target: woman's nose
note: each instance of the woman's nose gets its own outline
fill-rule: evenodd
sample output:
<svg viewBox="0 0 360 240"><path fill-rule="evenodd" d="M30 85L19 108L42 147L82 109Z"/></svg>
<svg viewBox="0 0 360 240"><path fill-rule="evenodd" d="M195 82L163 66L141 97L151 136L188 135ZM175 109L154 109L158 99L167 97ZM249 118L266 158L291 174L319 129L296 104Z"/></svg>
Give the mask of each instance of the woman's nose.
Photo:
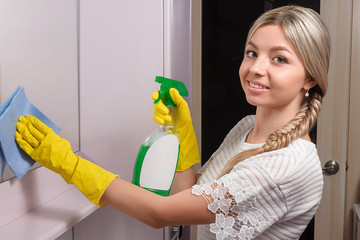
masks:
<svg viewBox="0 0 360 240"><path fill-rule="evenodd" d="M260 75L262 76L266 74L267 69L268 65L268 61L264 58L257 57L255 61L253 61L249 68L249 72L255 75Z"/></svg>

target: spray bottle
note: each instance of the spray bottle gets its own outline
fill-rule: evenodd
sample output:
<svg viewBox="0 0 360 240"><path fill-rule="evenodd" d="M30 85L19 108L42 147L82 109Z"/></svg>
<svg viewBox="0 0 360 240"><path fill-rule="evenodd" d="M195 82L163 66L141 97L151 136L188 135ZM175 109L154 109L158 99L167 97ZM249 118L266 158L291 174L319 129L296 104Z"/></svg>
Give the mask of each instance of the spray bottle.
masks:
<svg viewBox="0 0 360 240"><path fill-rule="evenodd" d="M176 171L180 148L179 139L176 128L176 121L171 125L161 125L148 137L145 140L140 147L134 167L132 183L143 188L162 196L168 196L170 192L171 187ZM182 82L163 77L157 76L155 81L161 84L158 99L153 102L156 103L161 100L169 109L169 113L173 120L175 119L173 108L177 105L172 100L170 93L170 88L176 88L179 92L181 96L188 96L188 92L185 85Z"/></svg>

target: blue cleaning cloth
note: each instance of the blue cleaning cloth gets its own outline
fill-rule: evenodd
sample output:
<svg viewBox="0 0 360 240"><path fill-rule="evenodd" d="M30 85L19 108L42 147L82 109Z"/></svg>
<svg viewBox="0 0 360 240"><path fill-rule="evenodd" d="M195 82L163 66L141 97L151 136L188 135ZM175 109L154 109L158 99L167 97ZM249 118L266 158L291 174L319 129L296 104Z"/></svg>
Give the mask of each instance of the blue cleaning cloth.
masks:
<svg viewBox="0 0 360 240"><path fill-rule="evenodd" d="M35 116L56 132L59 133L61 129L58 125L53 122L48 118L28 100L25 94L24 87L20 86L14 92L9 99L0 105L0 147L1 169L1 178L5 167L6 163L19 179L23 177L35 162L18 146L15 139L16 123L18 122L19 116L24 116L28 114Z"/></svg>

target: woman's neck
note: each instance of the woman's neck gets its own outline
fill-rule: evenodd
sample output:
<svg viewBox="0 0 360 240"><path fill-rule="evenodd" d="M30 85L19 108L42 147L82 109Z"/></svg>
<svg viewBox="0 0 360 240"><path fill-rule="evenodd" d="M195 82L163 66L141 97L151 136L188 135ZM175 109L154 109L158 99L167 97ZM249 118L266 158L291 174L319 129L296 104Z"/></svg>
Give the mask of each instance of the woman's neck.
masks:
<svg viewBox="0 0 360 240"><path fill-rule="evenodd" d="M246 142L251 143L264 143L268 137L271 133L289 123L298 113L299 109L285 111L283 110L276 110L260 107L258 107L256 111L256 115L254 128L250 131L246 139Z"/></svg>

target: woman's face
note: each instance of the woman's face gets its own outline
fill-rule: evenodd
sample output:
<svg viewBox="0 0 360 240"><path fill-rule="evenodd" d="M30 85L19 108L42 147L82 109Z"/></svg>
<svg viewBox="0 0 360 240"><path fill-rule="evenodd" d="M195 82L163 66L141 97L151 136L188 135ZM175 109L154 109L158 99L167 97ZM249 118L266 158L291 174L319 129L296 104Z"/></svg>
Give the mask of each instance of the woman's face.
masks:
<svg viewBox="0 0 360 240"><path fill-rule="evenodd" d="M295 107L299 110L305 94L304 89L308 89L316 84L306 76L305 69L291 44L286 37L282 27L275 25L266 25L257 29L251 38L245 49L245 55L240 68L239 73L243 89L246 95L247 101L251 104L258 107L265 107L274 109L291 108Z"/></svg>

